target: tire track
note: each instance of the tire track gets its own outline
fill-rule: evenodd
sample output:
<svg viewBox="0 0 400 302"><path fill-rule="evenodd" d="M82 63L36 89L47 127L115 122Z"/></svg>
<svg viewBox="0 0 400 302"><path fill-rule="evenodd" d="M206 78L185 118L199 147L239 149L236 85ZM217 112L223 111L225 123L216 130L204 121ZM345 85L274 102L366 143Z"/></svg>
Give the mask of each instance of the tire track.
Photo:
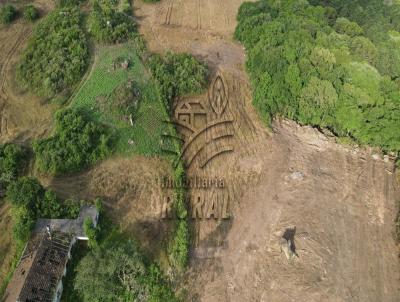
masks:
<svg viewBox="0 0 400 302"><path fill-rule="evenodd" d="M23 42L25 42L30 36L31 30L29 29L27 30L21 30L19 34L19 36L14 44L8 52L5 58L4 62L0 71L0 88L2 95L0 93L0 98L2 98L2 96L7 97L8 97L8 95L5 89L5 84L6 74L12 57L15 52ZM6 101L6 99L3 100Z"/></svg>
<svg viewBox="0 0 400 302"><path fill-rule="evenodd" d="M197 0L197 30L201 30L202 28L201 11L201 5L200 1L202 0Z"/></svg>
<svg viewBox="0 0 400 302"><path fill-rule="evenodd" d="M171 17L173 8L174 0L170 0L168 4L167 13L166 13L164 25L170 25L171 21Z"/></svg>
<svg viewBox="0 0 400 302"><path fill-rule="evenodd" d="M6 117L6 110L5 110L7 102L9 102L10 96L7 92L6 87L6 76L13 56L15 52L20 46L22 44L30 37L31 31L30 29L23 29L19 31L18 36L15 42L7 53L4 60L3 64L1 65L0 74L0 135L8 134L8 121Z"/></svg>

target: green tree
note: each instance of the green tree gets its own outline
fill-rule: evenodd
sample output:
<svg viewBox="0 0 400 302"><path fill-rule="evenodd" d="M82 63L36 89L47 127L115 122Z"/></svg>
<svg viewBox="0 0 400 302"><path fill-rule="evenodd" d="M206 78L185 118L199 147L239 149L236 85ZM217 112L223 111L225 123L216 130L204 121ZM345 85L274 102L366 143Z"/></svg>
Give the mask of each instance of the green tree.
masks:
<svg viewBox="0 0 400 302"><path fill-rule="evenodd" d="M17 15L17 11L14 6L9 4L5 4L0 7L0 21L2 24L6 24L10 23L15 19Z"/></svg>
<svg viewBox="0 0 400 302"><path fill-rule="evenodd" d="M39 18L39 13L36 7L32 5L28 5L24 7L23 12L23 18L28 21L32 21L31 22Z"/></svg>
<svg viewBox="0 0 400 302"><path fill-rule="evenodd" d="M342 34L346 34L350 36L351 37L359 36L359 35L363 34L363 29L355 22L353 22L343 17L341 17L336 20L334 27L336 31Z"/></svg>

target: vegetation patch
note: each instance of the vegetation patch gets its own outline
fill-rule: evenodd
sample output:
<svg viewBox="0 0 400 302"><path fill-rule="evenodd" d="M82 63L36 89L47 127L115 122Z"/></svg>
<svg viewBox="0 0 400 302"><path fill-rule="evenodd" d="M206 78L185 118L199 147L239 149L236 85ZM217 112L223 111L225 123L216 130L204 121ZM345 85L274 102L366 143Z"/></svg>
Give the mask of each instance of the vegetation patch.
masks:
<svg viewBox="0 0 400 302"><path fill-rule="evenodd" d="M143 255L139 249L137 243L130 238L127 234L122 233L111 223L106 215L101 215L97 244L90 247L86 246L80 246L80 251L73 251L78 253L78 260L73 262L69 268L66 278L70 280L70 284L63 293L62 301L72 301L76 302L95 301L133 301L176 302L180 301L175 295L170 285L166 280L158 266L147 259Z"/></svg>
<svg viewBox="0 0 400 302"><path fill-rule="evenodd" d="M350 137L359 143L382 147L386 151L400 151L400 146L400 57L400 40L392 38L399 27L400 20L398 3L388 7L381 1L334 1L333 7L325 1L310 1L314 4L326 4L326 6L313 6L307 2L270 0L244 4L240 7L235 37L244 44L248 57L246 64L253 88L253 102L265 120L275 115L285 116L301 123L319 127L326 127L341 137Z"/></svg>
<svg viewBox="0 0 400 302"><path fill-rule="evenodd" d="M70 108L56 112L56 123L55 134L49 138L36 141L33 146L36 158L36 166L39 171L54 174L60 174L76 172L100 160L105 158L111 153L110 136L104 126L90 121L89 117L83 112L75 109Z"/></svg>
<svg viewBox="0 0 400 302"><path fill-rule="evenodd" d="M6 189L9 184L23 174L24 171L28 162L27 159L27 152L21 146L13 144L6 144L4 145L0 145L0 189L1 193Z"/></svg>
<svg viewBox="0 0 400 302"><path fill-rule="evenodd" d="M28 21L32 22L39 18L39 13L38 9L34 6L32 5L28 5L24 7L23 10L22 14L24 19L27 21Z"/></svg>
<svg viewBox="0 0 400 302"><path fill-rule="evenodd" d="M152 73L153 77L157 80L160 87L160 91L166 107L169 110L173 99L178 96L203 93L206 84L208 72L207 66L195 59L192 55L184 53L178 54L168 53L163 57L159 55L154 55L149 58L148 65Z"/></svg>
<svg viewBox="0 0 400 302"><path fill-rule="evenodd" d="M112 131L115 138L115 152L122 154L140 154L150 156L164 156L161 139L163 133L169 133L174 130L165 121L170 119L164 108L157 85L148 73L136 52L135 46L132 42L115 46L102 46L97 50L94 64L88 78L73 98L69 107L87 111L92 119L97 122L106 124Z"/></svg>
<svg viewBox="0 0 400 302"><path fill-rule="evenodd" d="M93 5L93 9L89 17L88 23L89 27L89 31L98 42L107 43L118 43L125 42L136 34L136 25L131 17L127 14L126 10L130 12L130 3L121 1L121 11L119 11L117 6L110 1L94 1Z"/></svg>
<svg viewBox="0 0 400 302"><path fill-rule="evenodd" d="M17 15L17 11L15 7L13 5L9 4L5 4L0 7L0 21L2 24L6 24L10 23L15 19Z"/></svg>
<svg viewBox="0 0 400 302"><path fill-rule="evenodd" d="M80 12L77 8L60 8L49 14L35 29L26 49L23 54L22 59L17 68L17 78L23 86L31 90L40 95L50 97L70 89L80 80L87 66L89 53L82 22L82 16Z"/></svg>

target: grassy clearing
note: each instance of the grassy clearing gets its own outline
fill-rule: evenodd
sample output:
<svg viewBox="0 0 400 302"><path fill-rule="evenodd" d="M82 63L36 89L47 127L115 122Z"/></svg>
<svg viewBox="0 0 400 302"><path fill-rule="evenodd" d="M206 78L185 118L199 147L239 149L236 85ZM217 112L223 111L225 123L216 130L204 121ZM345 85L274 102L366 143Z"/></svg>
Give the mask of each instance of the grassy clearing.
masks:
<svg viewBox="0 0 400 302"><path fill-rule="evenodd" d="M165 155L161 147L161 135L164 133L170 133L174 130L163 121L170 119L164 108L157 85L151 78L142 62L135 52L135 48L132 42L113 46L100 46L96 51L96 57L91 71L86 81L80 88L71 101L70 106L72 107L85 109L91 115L94 120L108 125L113 129L116 139L115 147L117 153L125 155L134 154L140 154L149 156L160 155ZM130 80L134 81L140 92L140 97L139 106L133 118L134 122L133 127L130 123L129 119L122 119L115 116L112 112L101 110L100 102L110 102L109 98L112 92L120 85ZM129 60L129 66L126 70L118 65L115 69L112 64L120 58Z"/></svg>

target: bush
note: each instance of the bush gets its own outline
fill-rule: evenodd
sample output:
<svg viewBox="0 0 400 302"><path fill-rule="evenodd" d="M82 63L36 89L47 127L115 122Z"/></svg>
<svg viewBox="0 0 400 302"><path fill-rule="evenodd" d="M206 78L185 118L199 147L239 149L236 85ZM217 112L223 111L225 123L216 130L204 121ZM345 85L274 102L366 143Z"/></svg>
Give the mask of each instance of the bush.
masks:
<svg viewBox="0 0 400 302"><path fill-rule="evenodd" d="M174 268L178 269L178 271L182 271L186 266L188 262L189 252L189 230L188 223L186 219L178 219L177 224L174 236L170 244L169 249L169 258L170 262Z"/></svg>
<svg viewBox="0 0 400 302"><path fill-rule="evenodd" d="M110 137L107 132L106 128L89 120L87 116L81 112L74 109L67 109L56 112L56 127L54 135L49 138L41 140L35 142L33 146L36 158L36 165L39 171L55 174L60 174L78 171L98 161L107 157L111 152L110 141Z"/></svg>
<svg viewBox="0 0 400 302"><path fill-rule="evenodd" d="M56 0L56 5L59 7L71 7L78 6L84 1L82 0Z"/></svg>
<svg viewBox="0 0 400 302"><path fill-rule="evenodd" d="M204 89L206 83L208 71L206 65L199 62L191 54L177 54L167 53L164 58L158 55L154 55L148 60L148 65L152 72L153 77L158 81L163 99L167 108L170 109L170 104L175 97L184 95L201 93Z"/></svg>
<svg viewBox="0 0 400 302"><path fill-rule="evenodd" d="M136 114L138 108L139 102L139 97L140 93L138 87L131 79L126 82L122 83L116 88L114 90L109 97L109 105L108 112L110 112L118 118L121 119L125 119Z"/></svg>
<svg viewBox="0 0 400 302"><path fill-rule="evenodd" d="M136 29L136 25L131 18L122 12L118 12L113 6L107 3L100 4L97 0L93 6L93 10L90 15L88 23L89 25L89 31L97 41L105 43L119 43L124 42L131 38L135 35Z"/></svg>
<svg viewBox="0 0 400 302"><path fill-rule="evenodd" d="M94 227L92 219L89 217L87 217L84 222L84 232L88 238L89 240L89 247L93 248L97 247L97 235L96 228Z"/></svg>
<svg viewBox="0 0 400 302"><path fill-rule="evenodd" d="M0 145L0 187L7 187L8 184L13 181L22 174L24 170L27 163L27 155L25 151L20 146L12 144L8 144L4 145Z"/></svg>
<svg viewBox="0 0 400 302"><path fill-rule="evenodd" d="M17 77L23 86L41 95L51 97L66 90L79 81L87 66L89 54L85 35L82 26L81 14L79 10L75 8L70 8L66 9L58 9L49 14L36 28L22 56L22 59L17 68Z"/></svg>
<svg viewBox="0 0 400 302"><path fill-rule="evenodd" d="M32 5L27 5L23 10L23 18L28 21L32 21L31 22L35 20L39 17L39 13L36 7Z"/></svg>
<svg viewBox="0 0 400 302"><path fill-rule="evenodd" d="M6 24L10 23L15 19L17 15L17 11L15 7L13 5L7 4L0 7L0 21L2 24Z"/></svg>
<svg viewBox="0 0 400 302"><path fill-rule="evenodd" d="M83 302L90 301L135 301L142 302L146 301L157 302L179 302L171 288L166 281L161 271L157 265L153 264L148 266L139 251L136 244L131 240L126 238L120 234L109 234L108 238L96 248L91 250L80 262L76 268L76 278L74 283L74 287L81 297Z"/></svg>

